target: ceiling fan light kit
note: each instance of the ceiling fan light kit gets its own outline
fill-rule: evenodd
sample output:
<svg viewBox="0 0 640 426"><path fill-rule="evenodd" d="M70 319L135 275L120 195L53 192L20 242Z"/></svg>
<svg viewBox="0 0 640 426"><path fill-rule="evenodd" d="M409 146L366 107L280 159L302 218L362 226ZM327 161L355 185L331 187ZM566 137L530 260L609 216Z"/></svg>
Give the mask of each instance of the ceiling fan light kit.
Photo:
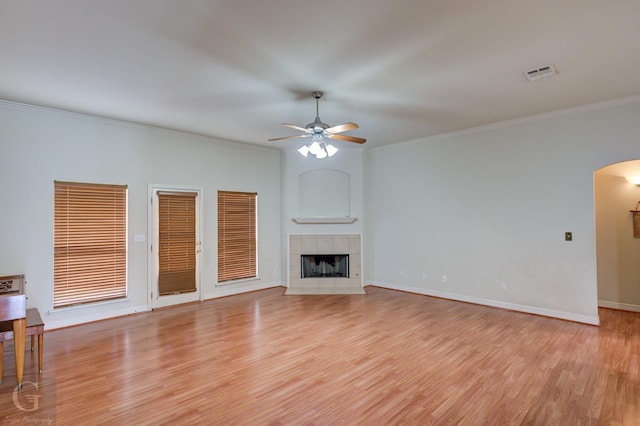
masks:
<svg viewBox="0 0 640 426"><path fill-rule="evenodd" d="M311 94L316 100L316 115L315 120L304 127L297 126L292 124L282 123L283 126L304 132L303 134L291 136L269 139L271 141L299 138L311 138L310 142L298 149L298 152L305 157L312 153L316 158L321 159L333 156L339 149L325 140L333 139L362 144L366 142L366 139L352 136L340 135L340 133L359 128L356 123L350 122L331 127L327 124L322 122L319 116L319 100L323 94L321 91L315 91Z"/></svg>
<svg viewBox="0 0 640 426"><path fill-rule="evenodd" d="M316 137L314 134L310 143L299 148L298 152L306 158L309 154L315 155L316 158L321 159L333 156L338 150L338 148L331 144L327 144L322 137Z"/></svg>

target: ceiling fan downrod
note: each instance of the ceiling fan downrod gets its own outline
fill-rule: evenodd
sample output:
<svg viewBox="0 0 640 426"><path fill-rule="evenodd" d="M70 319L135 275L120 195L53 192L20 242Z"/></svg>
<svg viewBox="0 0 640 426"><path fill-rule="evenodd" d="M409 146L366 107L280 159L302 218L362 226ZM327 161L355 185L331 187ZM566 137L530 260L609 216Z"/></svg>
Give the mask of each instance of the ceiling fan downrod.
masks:
<svg viewBox="0 0 640 426"><path fill-rule="evenodd" d="M315 122L311 123L306 126L308 128L314 129L314 134L322 131L321 129L328 128L328 125L322 123L319 114L319 100L323 95L323 91L313 91L312 94L316 101L316 113ZM318 127L318 130L315 128Z"/></svg>

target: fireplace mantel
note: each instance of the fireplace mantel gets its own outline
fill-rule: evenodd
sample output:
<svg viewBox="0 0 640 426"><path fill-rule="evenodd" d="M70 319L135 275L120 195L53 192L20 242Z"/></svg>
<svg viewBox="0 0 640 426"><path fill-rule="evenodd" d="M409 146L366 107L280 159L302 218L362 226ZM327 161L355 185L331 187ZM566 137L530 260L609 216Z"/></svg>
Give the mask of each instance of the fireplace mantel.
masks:
<svg viewBox="0 0 640 426"><path fill-rule="evenodd" d="M297 217L292 219L295 223L300 224L350 224L354 223L357 219L356 217L303 217Z"/></svg>

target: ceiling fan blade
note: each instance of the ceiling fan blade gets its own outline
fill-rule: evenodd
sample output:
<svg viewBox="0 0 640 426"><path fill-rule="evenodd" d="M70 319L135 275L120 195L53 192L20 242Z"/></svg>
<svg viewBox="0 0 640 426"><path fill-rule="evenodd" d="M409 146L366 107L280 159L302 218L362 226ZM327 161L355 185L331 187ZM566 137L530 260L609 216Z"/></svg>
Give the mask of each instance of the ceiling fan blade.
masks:
<svg viewBox="0 0 640 426"><path fill-rule="evenodd" d="M352 136L343 135L331 134L330 137L331 139L335 139L344 141L357 143L362 144L366 142L366 139Z"/></svg>
<svg viewBox="0 0 640 426"><path fill-rule="evenodd" d="M308 132L308 130L302 127L291 124L285 123L280 123L284 126L297 130L304 132Z"/></svg>
<svg viewBox="0 0 640 426"><path fill-rule="evenodd" d="M303 135L298 135L283 137L268 139L268 141L274 141L290 139L299 138L304 138L312 136L309 134L301 134Z"/></svg>
<svg viewBox="0 0 640 426"><path fill-rule="evenodd" d="M340 125L335 126L325 129L326 132L336 134L334 133L339 133L360 128L357 124L352 122L348 122Z"/></svg>

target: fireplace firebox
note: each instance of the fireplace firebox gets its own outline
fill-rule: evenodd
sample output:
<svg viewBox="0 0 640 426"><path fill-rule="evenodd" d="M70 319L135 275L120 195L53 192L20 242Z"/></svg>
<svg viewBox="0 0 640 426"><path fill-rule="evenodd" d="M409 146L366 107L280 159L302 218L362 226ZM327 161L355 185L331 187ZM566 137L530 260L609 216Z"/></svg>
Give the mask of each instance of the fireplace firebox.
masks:
<svg viewBox="0 0 640 426"><path fill-rule="evenodd" d="M301 278L349 278L349 254L315 254L313 255L301 255Z"/></svg>

